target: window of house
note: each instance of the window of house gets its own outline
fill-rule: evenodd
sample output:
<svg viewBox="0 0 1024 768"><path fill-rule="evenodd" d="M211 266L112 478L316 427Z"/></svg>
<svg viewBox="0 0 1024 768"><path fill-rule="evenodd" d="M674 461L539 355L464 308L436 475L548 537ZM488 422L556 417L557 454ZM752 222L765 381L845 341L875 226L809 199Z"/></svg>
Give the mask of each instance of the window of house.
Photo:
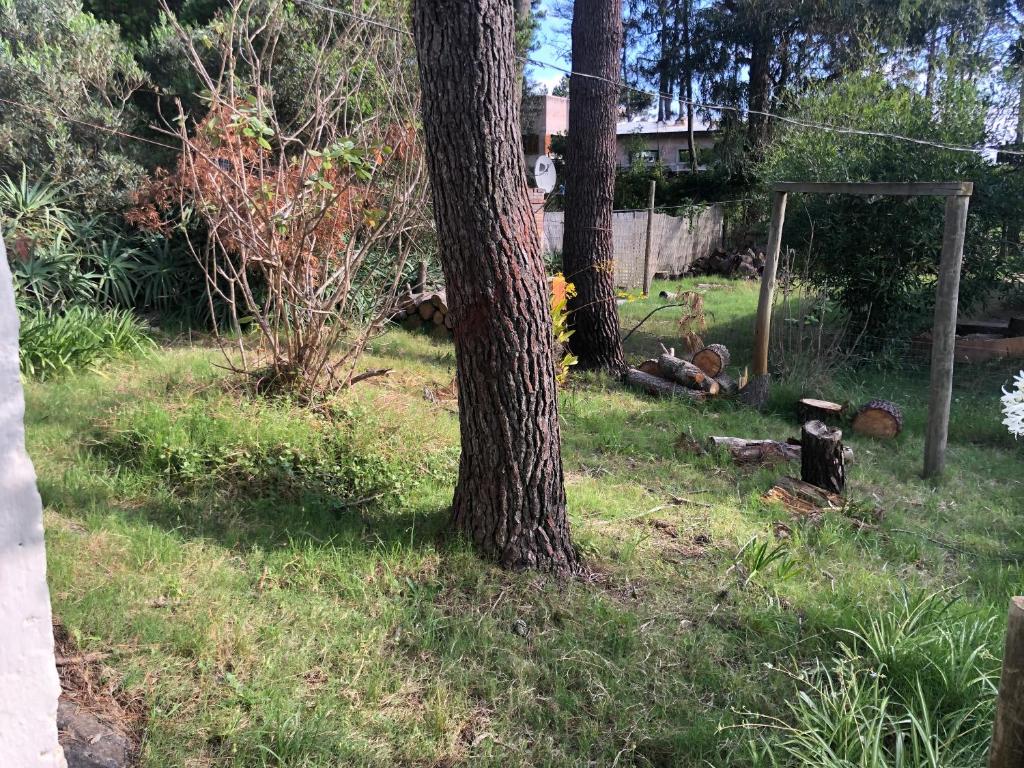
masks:
<svg viewBox="0 0 1024 768"><path fill-rule="evenodd" d="M656 164L660 159L660 154L659 150L653 149L646 149L633 152L630 155L631 163L640 162L646 164Z"/></svg>
<svg viewBox="0 0 1024 768"><path fill-rule="evenodd" d="M690 160L689 153L687 148L683 147L678 149L678 153L677 162L684 165L688 167Z"/></svg>

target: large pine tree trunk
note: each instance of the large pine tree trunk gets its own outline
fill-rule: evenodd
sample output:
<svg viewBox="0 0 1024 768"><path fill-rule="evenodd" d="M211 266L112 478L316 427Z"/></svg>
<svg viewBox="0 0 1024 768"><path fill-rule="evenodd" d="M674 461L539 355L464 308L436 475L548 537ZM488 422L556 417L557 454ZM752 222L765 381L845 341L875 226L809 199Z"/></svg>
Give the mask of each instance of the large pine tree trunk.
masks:
<svg viewBox="0 0 1024 768"><path fill-rule="evenodd" d="M575 332L569 340L570 350L579 358L579 367L619 372L625 367L620 337L614 286L614 253L612 231L612 215L616 160L615 130L617 110L620 49L622 45L621 0L576 0L572 25L572 58L574 71L606 79L600 80L574 73L570 80L569 125L566 159L566 186L563 249L563 262L566 278L575 284L578 294L569 302L570 323Z"/></svg>
<svg viewBox="0 0 1024 768"><path fill-rule="evenodd" d="M422 108L427 154L447 300L454 327L462 453L452 512L455 526L470 537L480 552L507 567L530 567L560 573L571 573L579 568L566 517L548 293L538 237L529 205L519 130L519 103L516 97L513 5L501 0L417 0L412 14L422 93Z"/></svg>

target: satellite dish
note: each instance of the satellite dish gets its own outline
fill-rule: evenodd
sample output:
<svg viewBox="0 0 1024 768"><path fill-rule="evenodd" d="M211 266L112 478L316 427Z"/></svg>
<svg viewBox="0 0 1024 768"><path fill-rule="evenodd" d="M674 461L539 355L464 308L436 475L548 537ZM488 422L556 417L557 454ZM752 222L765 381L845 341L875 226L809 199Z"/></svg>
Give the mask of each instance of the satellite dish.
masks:
<svg viewBox="0 0 1024 768"><path fill-rule="evenodd" d="M532 179L535 187L541 190L546 194L551 192L554 188L557 180L557 176L554 162L548 155L540 155L535 160L533 166Z"/></svg>

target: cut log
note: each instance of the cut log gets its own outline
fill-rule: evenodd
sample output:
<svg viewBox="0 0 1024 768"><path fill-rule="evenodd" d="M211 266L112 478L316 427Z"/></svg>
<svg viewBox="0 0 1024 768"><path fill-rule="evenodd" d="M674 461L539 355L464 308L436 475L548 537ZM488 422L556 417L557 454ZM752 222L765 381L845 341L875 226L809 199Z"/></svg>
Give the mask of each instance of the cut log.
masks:
<svg viewBox="0 0 1024 768"><path fill-rule="evenodd" d="M794 446L784 442L765 439L747 439L723 436L712 436L708 438L708 447L727 450L736 463L772 463L783 461L799 460L801 450L799 446Z"/></svg>
<svg viewBox="0 0 1024 768"><path fill-rule="evenodd" d="M642 371L647 374L663 378L659 364L657 359L649 359L642 362L637 366L638 370Z"/></svg>
<svg viewBox="0 0 1024 768"><path fill-rule="evenodd" d="M434 306L429 302L424 302L419 305L417 310L420 317L425 321L431 320L436 311Z"/></svg>
<svg viewBox="0 0 1024 768"><path fill-rule="evenodd" d="M821 421L813 420L803 424L801 439L801 480L835 494L843 494L845 487L845 469L841 430L830 427Z"/></svg>
<svg viewBox="0 0 1024 768"><path fill-rule="evenodd" d="M673 355L665 353L660 355L657 362L663 378L670 379L686 386L703 389L706 376L703 371L691 363L678 358Z"/></svg>
<svg viewBox="0 0 1024 768"><path fill-rule="evenodd" d="M450 313L445 313L444 318L444 326L450 330L454 330L454 322Z"/></svg>
<svg viewBox="0 0 1024 768"><path fill-rule="evenodd" d="M716 377L729 366L730 358L730 354L728 349L724 345L718 344L710 344L699 351L692 357L692 363L703 371L709 376Z"/></svg>
<svg viewBox="0 0 1024 768"><path fill-rule="evenodd" d="M423 319L417 314L411 314L403 321L403 327L408 330L413 331L420 330L423 326Z"/></svg>
<svg viewBox="0 0 1024 768"><path fill-rule="evenodd" d="M444 325L446 314L445 312L437 308L432 316L432 320L434 324L440 326Z"/></svg>
<svg viewBox="0 0 1024 768"><path fill-rule="evenodd" d="M798 403L797 411L801 424L813 420L817 420L832 424L842 416L844 409L843 405L829 401L810 398L803 398Z"/></svg>
<svg viewBox="0 0 1024 768"><path fill-rule="evenodd" d="M866 435L879 438L893 438L901 432L903 427L903 417L901 409L893 402L877 399L868 402L859 409L853 419L852 426L855 432Z"/></svg>
<svg viewBox="0 0 1024 768"><path fill-rule="evenodd" d="M723 372L715 378L720 388L719 394L722 396L727 397L735 396L738 392L738 383L730 376Z"/></svg>
<svg viewBox="0 0 1024 768"><path fill-rule="evenodd" d="M703 392L685 387L670 381L646 373L635 368L629 368L624 376L625 383L650 394L662 397L675 397L697 401L704 400L706 396Z"/></svg>
<svg viewBox="0 0 1024 768"><path fill-rule="evenodd" d="M712 436L707 439L708 448L716 448L728 451L737 463L761 462L766 463L783 460L790 461L800 460L802 451L801 445L767 439L749 439L726 436ZM845 462L852 462L854 458L854 452L849 446L843 446L843 457Z"/></svg>
<svg viewBox="0 0 1024 768"><path fill-rule="evenodd" d="M789 476L783 476L776 481L775 486L783 489L794 496L821 509L840 509L844 507L844 501L840 495L830 492L815 485Z"/></svg>
<svg viewBox="0 0 1024 768"><path fill-rule="evenodd" d="M400 322L405 320L408 316L408 312L404 309L397 310L392 319L396 322Z"/></svg>
<svg viewBox="0 0 1024 768"><path fill-rule="evenodd" d="M442 292L443 293L435 293L429 298L434 307L443 311L447 312L446 294Z"/></svg>

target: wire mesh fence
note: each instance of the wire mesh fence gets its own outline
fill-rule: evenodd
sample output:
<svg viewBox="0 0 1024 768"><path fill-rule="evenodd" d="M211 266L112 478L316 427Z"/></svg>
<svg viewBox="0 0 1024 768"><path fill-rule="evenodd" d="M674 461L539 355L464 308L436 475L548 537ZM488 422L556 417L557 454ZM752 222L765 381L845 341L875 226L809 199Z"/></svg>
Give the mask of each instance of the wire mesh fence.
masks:
<svg viewBox="0 0 1024 768"><path fill-rule="evenodd" d="M651 222L651 248L650 269L653 274L680 275L698 258L708 255L722 246L723 207L716 205L692 209L675 216L656 212ZM643 283L648 224L648 211L618 211L613 214L613 236L616 286L631 289L642 287ZM561 252L564 232L564 212L547 212L544 217L544 248L548 253Z"/></svg>

